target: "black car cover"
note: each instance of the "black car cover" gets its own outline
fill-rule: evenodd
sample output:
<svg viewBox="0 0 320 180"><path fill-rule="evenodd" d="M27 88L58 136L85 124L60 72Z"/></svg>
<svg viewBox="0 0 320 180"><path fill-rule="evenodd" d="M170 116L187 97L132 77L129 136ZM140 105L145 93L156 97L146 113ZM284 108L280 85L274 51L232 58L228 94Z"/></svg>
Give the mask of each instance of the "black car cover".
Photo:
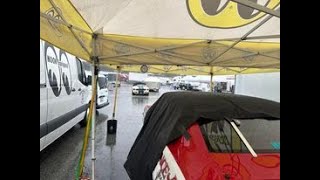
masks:
<svg viewBox="0 0 320 180"><path fill-rule="evenodd" d="M145 123L138 135L129 153L124 166L129 176L133 180L151 180L153 171L162 154L162 152L165 146L182 135L184 135L188 138L187 129L194 123L198 121L199 124L201 120L211 121L220 120L225 118L234 119L253 119L260 118L272 120L280 119L280 103L258 98L239 95L227 94L216 94L201 92L170 92L162 95L149 109L145 117Z"/></svg>

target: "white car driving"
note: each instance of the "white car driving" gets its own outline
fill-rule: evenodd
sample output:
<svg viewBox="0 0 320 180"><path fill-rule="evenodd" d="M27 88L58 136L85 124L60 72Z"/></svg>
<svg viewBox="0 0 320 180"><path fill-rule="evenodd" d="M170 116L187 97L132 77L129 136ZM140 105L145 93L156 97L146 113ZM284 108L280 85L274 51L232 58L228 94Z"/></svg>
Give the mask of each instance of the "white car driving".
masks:
<svg viewBox="0 0 320 180"><path fill-rule="evenodd" d="M139 82L138 83L134 83L132 89L132 95L149 95L149 88L145 83Z"/></svg>

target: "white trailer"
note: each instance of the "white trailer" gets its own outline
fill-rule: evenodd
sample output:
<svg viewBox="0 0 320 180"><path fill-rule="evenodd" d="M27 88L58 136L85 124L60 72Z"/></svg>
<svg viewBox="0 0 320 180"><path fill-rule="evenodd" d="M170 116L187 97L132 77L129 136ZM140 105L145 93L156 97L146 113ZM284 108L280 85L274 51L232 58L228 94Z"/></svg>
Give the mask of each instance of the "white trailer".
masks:
<svg viewBox="0 0 320 180"><path fill-rule="evenodd" d="M280 72L277 72L273 73L268 73L250 74L236 75L235 86L235 94L238 94L252 96L271 100L275 101L280 102Z"/></svg>
<svg viewBox="0 0 320 180"><path fill-rule="evenodd" d="M141 82L148 77L148 74L146 73L135 73L129 72L129 80L131 83L140 82Z"/></svg>
<svg viewBox="0 0 320 180"><path fill-rule="evenodd" d="M148 87L150 91L158 92L161 86L161 80L159 78L155 77L148 77L146 78L145 78L143 82L145 82Z"/></svg>

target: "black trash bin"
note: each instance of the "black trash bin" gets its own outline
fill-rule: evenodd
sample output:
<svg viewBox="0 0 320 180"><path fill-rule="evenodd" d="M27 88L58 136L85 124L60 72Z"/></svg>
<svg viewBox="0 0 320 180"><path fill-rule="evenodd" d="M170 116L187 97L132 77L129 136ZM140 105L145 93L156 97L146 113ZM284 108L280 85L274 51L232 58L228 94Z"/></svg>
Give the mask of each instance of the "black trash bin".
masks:
<svg viewBox="0 0 320 180"><path fill-rule="evenodd" d="M117 120L108 120L107 123L107 133L110 134L115 134L117 129Z"/></svg>

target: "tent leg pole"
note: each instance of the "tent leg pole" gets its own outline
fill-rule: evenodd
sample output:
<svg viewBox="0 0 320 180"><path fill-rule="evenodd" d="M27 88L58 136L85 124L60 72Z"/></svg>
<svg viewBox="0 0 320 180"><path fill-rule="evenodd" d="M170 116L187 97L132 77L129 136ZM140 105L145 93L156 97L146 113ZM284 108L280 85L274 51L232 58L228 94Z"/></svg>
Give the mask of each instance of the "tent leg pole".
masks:
<svg viewBox="0 0 320 180"><path fill-rule="evenodd" d="M95 129L96 111L96 106L97 88L97 83L96 78L97 80L98 69L97 69L95 61L93 61L93 73L94 75L92 77L92 85L93 105L92 112L91 129L91 172L92 170L91 179L94 180L95 178L95 174L94 176L95 168L95 159L96 161L95 152Z"/></svg>
<svg viewBox="0 0 320 180"><path fill-rule="evenodd" d="M117 128L117 120L115 120L115 115L117 102L118 86L119 78L120 66L117 66L117 73L115 86L114 104L113 108L112 119L107 121L107 134L116 134Z"/></svg>
<svg viewBox="0 0 320 180"><path fill-rule="evenodd" d="M237 74L235 74L234 77L234 81L233 94L237 94L234 92L236 92L236 88L237 78Z"/></svg>
<svg viewBox="0 0 320 180"><path fill-rule="evenodd" d="M210 92L213 92L213 75L214 74L210 73Z"/></svg>
<svg viewBox="0 0 320 180"><path fill-rule="evenodd" d="M214 93L213 92L213 68L211 65L210 72L210 92Z"/></svg>
<svg viewBox="0 0 320 180"><path fill-rule="evenodd" d="M114 119L115 118L115 114L117 101L118 87L119 78L118 80L119 75L119 72L120 70L118 66L117 68L117 73L115 86L116 86L115 92L114 103L113 111L112 118Z"/></svg>
<svg viewBox="0 0 320 180"><path fill-rule="evenodd" d="M92 149L92 159L91 157L92 163L92 180L95 180L95 159L96 161L95 152L95 129L96 111L96 100L97 94L97 82L98 68L97 69L95 61L93 61L94 75L92 78L93 86L92 86L94 91L93 92L94 97L93 100L92 118L91 125L91 133ZM94 86L96 87L93 87Z"/></svg>

